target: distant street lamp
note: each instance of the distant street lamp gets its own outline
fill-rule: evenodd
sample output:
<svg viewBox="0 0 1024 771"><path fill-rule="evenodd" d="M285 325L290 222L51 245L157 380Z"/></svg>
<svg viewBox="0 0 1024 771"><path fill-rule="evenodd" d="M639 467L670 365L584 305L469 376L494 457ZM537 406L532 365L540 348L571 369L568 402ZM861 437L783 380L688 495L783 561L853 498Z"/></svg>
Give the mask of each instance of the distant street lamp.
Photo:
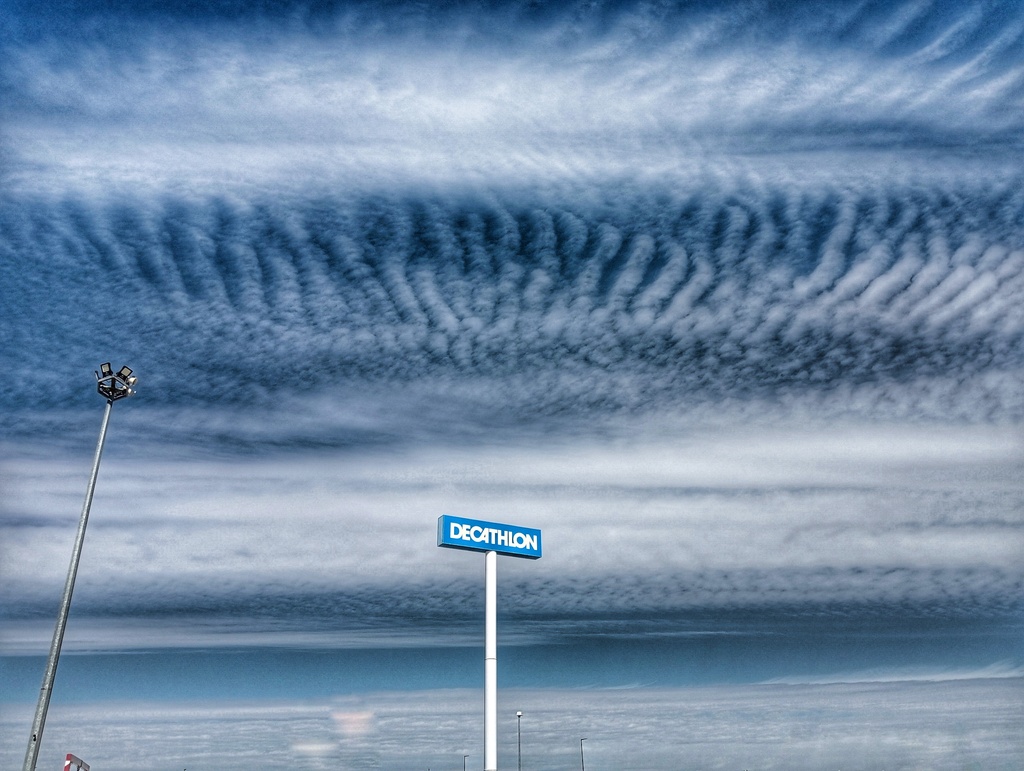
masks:
<svg viewBox="0 0 1024 771"><path fill-rule="evenodd" d="M586 739L586 737L580 738L581 758L581 771L585 771L584 756L583 743Z"/></svg>
<svg viewBox="0 0 1024 771"><path fill-rule="evenodd" d="M464 771L466 771L466 761L468 757L468 755L464 755L463 757L464 761Z"/></svg>
<svg viewBox="0 0 1024 771"><path fill-rule="evenodd" d="M133 386L136 381L131 369L126 366L114 373L109 362L101 364L100 371L96 373L98 394L106 398L106 406L102 422L90 477L55 628L22 771L35 771L41 741L68 615L101 457L113 402L134 394Z"/></svg>
<svg viewBox="0 0 1024 771"><path fill-rule="evenodd" d="M517 711L516 715L517 719L517 745L518 767L518 771L522 771L521 752L521 718L523 714L521 711Z"/></svg>

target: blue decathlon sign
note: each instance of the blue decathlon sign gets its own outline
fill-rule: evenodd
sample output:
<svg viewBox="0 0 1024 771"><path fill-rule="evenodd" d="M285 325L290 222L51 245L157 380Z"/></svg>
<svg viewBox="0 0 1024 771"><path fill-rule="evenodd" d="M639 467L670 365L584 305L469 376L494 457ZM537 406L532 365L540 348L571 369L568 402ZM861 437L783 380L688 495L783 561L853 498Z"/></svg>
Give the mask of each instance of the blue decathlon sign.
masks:
<svg viewBox="0 0 1024 771"><path fill-rule="evenodd" d="M438 519L438 546L442 547L480 551L494 551L501 554L532 559L537 559L542 556L541 531L537 529L444 515Z"/></svg>

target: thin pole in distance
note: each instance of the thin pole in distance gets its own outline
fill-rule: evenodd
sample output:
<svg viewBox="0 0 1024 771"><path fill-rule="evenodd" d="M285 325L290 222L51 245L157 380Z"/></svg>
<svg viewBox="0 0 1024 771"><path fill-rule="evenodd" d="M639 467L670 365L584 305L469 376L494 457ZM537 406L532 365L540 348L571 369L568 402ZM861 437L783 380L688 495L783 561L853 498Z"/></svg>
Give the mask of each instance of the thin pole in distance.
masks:
<svg viewBox="0 0 1024 771"><path fill-rule="evenodd" d="M586 740L586 736L580 739L581 763L581 771L585 771L583 742Z"/></svg>
<svg viewBox="0 0 1024 771"><path fill-rule="evenodd" d="M35 771L44 728L79 564L101 458L113 403L118 400L134 394L133 387L137 379L127 365L115 373L108 362L101 365L100 371L95 373L98 393L106 399L106 404L82 511L53 636L22 771Z"/></svg>
<svg viewBox="0 0 1024 771"><path fill-rule="evenodd" d="M516 715L517 719L517 747L518 767L518 771L522 771L521 739L521 719L523 714L522 711L517 711Z"/></svg>

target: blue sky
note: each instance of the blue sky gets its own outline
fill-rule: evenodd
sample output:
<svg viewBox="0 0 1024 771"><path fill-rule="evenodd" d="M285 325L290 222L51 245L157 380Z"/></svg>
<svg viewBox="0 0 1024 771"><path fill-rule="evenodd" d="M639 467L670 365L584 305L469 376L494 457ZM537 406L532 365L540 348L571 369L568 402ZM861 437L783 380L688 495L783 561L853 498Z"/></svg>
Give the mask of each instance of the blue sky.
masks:
<svg viewBox="0 0 1024 771"><path fill-rule="evenodd" d="M115 407L40 763L56 763L81 740L94 767L137 768L142 744L159 768L250 768L249 746L292 767L443 768L482 754L482 557L436 548L434 523L442 513L542 528L543 560L499 560L501 765L514 762L515 710L527 714L532 769L570 766L587 735L590 768L1020 767L1024 682L1022 532L1024 312L1024 15L1013 2L707 3L96 3L66 4L6 2L0 28L0 354L0 660L4 766L22 757L102 411L92 372L105 360L137 370L140 395Z"/></svg>

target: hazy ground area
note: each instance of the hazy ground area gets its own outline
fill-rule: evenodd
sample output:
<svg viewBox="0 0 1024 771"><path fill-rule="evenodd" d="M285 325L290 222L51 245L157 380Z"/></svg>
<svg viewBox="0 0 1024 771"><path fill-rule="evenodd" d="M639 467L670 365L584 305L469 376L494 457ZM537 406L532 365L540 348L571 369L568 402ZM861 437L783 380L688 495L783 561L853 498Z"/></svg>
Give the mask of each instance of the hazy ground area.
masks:
<svg viewBox="0 0 1024 771"><path fill-rule="evenodd" d="M644 689L503 690L499 702L499 767L517 768L515 711L522 711L522 758L525 771L556 771L580 767L579 738L584 737L585 768L600 771L659 769L746 769L934 771L1016 771L1024 760L1024 742L1018 729L1024 716L1024 682L1018 678L985 680L803 685L760 685L710 688ZM133 771L140 768L241 771L259 767L302 769L460 769L467 753L467 768L480 769L480 693L476 689L364 694L358 697L306 701L215 703L87 703L55 709L49 742L53 748L40 765L55 768L68 750L106 771ZM0 755L4 767L16 767L23 751L20 727L5 706Z"/></svg>

